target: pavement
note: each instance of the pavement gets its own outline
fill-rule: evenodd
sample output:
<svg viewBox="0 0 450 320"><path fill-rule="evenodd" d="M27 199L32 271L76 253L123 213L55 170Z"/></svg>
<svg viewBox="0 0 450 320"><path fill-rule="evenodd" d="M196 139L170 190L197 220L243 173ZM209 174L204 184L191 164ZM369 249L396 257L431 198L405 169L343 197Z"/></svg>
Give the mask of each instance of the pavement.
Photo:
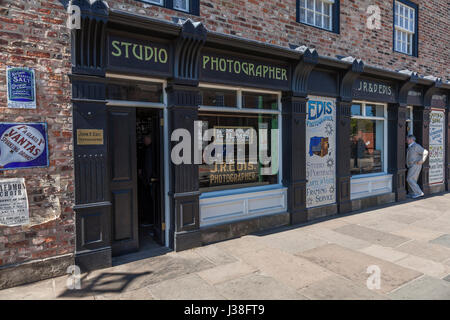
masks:
<svg viewBox="0 0 450 320"><path fill-rule="evenodd" d="M0 299L176 299L299 299L450 299L450 193L417 200L413 200L369 211L329 219L302 226L282 228L267 233L247 236L177 253L161 248L133 254L115 259L113 267L83 274L80 279L81 289L77 290L68 289L68 276L56 278L0 291Z"/></svg>

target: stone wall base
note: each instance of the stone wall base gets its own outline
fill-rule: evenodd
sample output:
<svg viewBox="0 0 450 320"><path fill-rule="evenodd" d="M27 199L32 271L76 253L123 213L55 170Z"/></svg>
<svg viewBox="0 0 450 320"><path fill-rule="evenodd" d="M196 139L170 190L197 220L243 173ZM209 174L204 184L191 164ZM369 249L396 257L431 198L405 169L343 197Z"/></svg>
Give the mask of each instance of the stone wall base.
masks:
<svg viewBox="0 0 450 320"><path fill-rule="evenodd" d="M445 192L445 184L441 184L437 185L433 185L429 186L429 193L430 195L433 194Z"/></svg>
<svg viewBox="0 0 450 320"><path fill-rule="evenodd" d="M71 254L48 258L40 260L35 260L23 263L0 267L0 289L4 289L34 282L65 275L69 266L74 265L74 255Z"/></svg>
<svg viewBox="0 0 450 320"><path fill-rule="evenodd" d="M395 197L395 193L385 193L387 194L382 194L380 195L357 199L351 201L352 207L352 211L356 211L370 208L379 206L390 203L394 203L396 201Z"/></svg>
<svg viewBox="0 0 450 320"><path fill-rule="evenodd" d="M307 220L310 221L330 216L335 215L338 213L338 208L337 204L331 204L333 205L329 205L306 209L307 213Z"/></svg>

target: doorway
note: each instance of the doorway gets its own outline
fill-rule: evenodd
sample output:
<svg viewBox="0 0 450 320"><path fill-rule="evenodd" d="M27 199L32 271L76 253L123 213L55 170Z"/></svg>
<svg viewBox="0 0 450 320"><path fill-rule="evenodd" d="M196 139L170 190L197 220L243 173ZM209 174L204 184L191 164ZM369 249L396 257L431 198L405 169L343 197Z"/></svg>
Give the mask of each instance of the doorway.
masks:
<svg viewBox="0 0 450 320"><path fill-rule="evenodd" d="M163 245L165 236L164 231L164 198L163 123L163 113L162 109L124 107L110 107L109 112L109 150L110 184L112 208L112 248L113 256L117 256L132 252L155 249Z"/></svg>

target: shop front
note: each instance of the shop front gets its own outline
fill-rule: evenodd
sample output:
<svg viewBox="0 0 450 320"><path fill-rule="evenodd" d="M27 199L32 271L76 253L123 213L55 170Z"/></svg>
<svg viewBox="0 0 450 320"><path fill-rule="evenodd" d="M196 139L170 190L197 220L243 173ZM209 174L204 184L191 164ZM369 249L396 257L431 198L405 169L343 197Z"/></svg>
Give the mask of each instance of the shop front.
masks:
<svg viewBox="0 0 450 320"><path fill-rule="evenodd" d="M376 205L403 200L406 196L405 136L413 133L423 145L431 151L429 163L425 164L421 180L428 193L447 190L449 175L447 136L448 125L447 92L439 82L409 74L372 68L353 58L332 58L319 56L316 50L305 47L282 48L207 31L202 24L189 20L170 23L105 8L83 12L82 28L73 33L72 89L76 200L77 264L85 270L110 266L112 257L131 252L165 246L178 251L271 228L303 223L325 216L345 213Z"/></svg>

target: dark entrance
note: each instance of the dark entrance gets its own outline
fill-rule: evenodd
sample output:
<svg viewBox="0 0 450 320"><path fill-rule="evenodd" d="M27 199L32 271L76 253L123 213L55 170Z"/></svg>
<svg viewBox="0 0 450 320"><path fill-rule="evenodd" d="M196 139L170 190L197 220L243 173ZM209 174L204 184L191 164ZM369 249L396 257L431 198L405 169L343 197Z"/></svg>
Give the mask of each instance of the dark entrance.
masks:
<svg viewBox="0 0 450 320"><path fill-rule="evenodd" d="M164 230L163 165L163 149L162 110L127 107L111 107L108 112L109 120L110 187L112 203L112 250L114 256L140 250L150 249L164 243Z"/></svg>

